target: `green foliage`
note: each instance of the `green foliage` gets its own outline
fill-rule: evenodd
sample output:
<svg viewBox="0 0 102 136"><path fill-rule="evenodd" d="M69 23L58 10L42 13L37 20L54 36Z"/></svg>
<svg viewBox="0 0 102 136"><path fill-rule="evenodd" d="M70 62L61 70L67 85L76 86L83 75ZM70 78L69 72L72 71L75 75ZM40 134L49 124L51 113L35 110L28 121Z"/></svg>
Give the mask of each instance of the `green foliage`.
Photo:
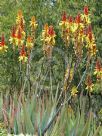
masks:
<svg viewBox="0 0 102 136"><path fill-rule="evenodd" d="M3 110L6 110L7 114L3 114L3 116L7 115L8 120L8 124L7 127L9 131L9 133L18 134L22 133L25 134L39 134L40 131L42 133L43 131L51 121L56 113L57 113L58 108L56 106L58 102L55 97L51 95L48 98L44 96L40 97L35 97L37 96L36 92L35 95L34 93L30 99L29 95L28 97L22 95L22 94L17 98L16 94L15 93L15 97L10 100L11 103L10 104L7 111L6 109ZM86 105L85 104L86 98L82 99L80 99L81 103L81 109L77 108L76 114L75 112L70 105L65 104L65 101L59 113L55 118L51 125L47 130L46 135L49 136L62 136L62 134L65 136L101 136L101 126L97 122L95 116L94 118L94 113L90 110L89 112L85 114ZM7 102L9 100L5 99L6 101L4 102Z"/></svg>

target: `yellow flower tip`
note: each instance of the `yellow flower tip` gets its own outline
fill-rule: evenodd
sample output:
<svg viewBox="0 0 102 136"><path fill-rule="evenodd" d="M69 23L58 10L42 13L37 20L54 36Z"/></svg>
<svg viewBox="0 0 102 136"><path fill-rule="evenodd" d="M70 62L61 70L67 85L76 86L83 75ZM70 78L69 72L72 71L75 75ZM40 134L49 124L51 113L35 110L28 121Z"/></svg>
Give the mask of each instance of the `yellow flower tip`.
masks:
<svg viewBox="0 0 102 136"><path fill-rule="evenodd" d="M30 27L34 28L35 30L38 25L36 21L35 16L32 16L30 23Z"/></svg>
<svg viewBox="0 0 102 136"><path fill-rule="evenodd" d="M2 51L2 47L0 47L0 51Z"/></svg>
<svg viewBox="0 0 102 136"><path fill-rule="evenodd" d="M74 33L78 28L78 24L74 23L71 25L71 32Z"/></svg>
<svg viewBox="0 0 102 136"><path fill-rule="evenodd" d="M33 47L33 43L28 43L27 41L26 45L27 49L31 50Z"/></svg>
<svg viewBox="0 0 102 136"><path fill-rule="evenodd" d="M95 76L98 72L96 69L94 72L94 74Z"/></svg>
<svg viewBox="0 0 102 136"><path fill-rule="evenodd" d="M61 21L59 24L59 26L65 29L69 28L69 23L66 21Z"/></svg>
<svg viewBox="0 0 102 136"><path fill-rule="evenodd" d="M98 50L97 51L96 44L91 44L88 46L88 50L89 52L91 57L95 56Z"/></svg>
<svg viewBox="0 0 102 136"><path fill-rule="evenodd" d="M59 24L59 26L61 26L65 25L65 21L61 21Z"/></svg>
<svg viewBox="0 0 102 136"><path fill-rule="evenodd" d="M90 85L92 86L87 86L85 89L89 91L89 92L93 92L94 84Z"/></svg>
<svg viewBox="0 0 102 136"><path fill-rule="evenodd" d="M71 91L71 96L77 96L78 91L76 86L74 86Z"/></svg>
<svg viewBox="0 0 102 136"><path fill-rule="evenodd" d="M27 62L28 58L25 56L19 56L19 61L22 62L20 61L24 62Z"/></svg>
<svg viewBox="0 0 102 136"><path fill-rule="evenodd" d="M23 30L21 33L22 34L22 38L25 38L26 34Z"/></svg>
<svg viewBox="0 0 102 136"><path fill-rule="evenodd" d="M22 45L24 42L24 40L21 40L16 38L15 41L17 47L18 45L18 47Z"/></svg>
<svg viewBox="0 0 102 136"><path fill-rule="evenodd" d="M10 44L16 45L16 38L9 37L11 38L9 40Z"/></svg>
<svg viewBox="0 0 102 136"><path fill-rule="evenodd" d="M2 53L7 52L8 46L4 45L5 46L0 46L0 52Z"/></svg>

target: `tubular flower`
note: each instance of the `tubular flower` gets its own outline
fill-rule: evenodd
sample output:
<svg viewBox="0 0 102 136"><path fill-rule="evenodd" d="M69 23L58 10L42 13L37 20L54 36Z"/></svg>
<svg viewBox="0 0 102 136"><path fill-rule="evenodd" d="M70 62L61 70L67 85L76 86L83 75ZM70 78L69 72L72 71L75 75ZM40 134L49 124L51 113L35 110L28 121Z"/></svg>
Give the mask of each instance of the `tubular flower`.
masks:
<svg viewBox="0 0 102 136"><path fill-rule="evenodd" d="M59 24L61 27L61 31L62 29L61 34L62 38L66 46L68 47L69 43L70 33L70 27L73 21L72 17L70 16L67 20L67 16L65 12L64 12L62 16L62 19L60 23Z"/></svg>
<svg viewBox="0 0 102 136"><path fill-rule="evenodd" d="M8 47L5 45L5 39L3 33L2 35L0 45L0 52L2 53L7 52Z"/></svg>
<svg viewBox="0 0 102 136"><path fill-rule="evenodd" d="M97 51L96 44L91 44L93 45L89 47L91 48L88 49L88 51L91 57L95 56L98 50Z"/></svg>
<svg viewBox="0 0 102 136"><path fill-rule="evenodd" d="M82 15L78 14L75 19L75 22L74 20L71 26L71 32L74 33L84 28L84 24L82 22L81 16Z"/></svg>
<svg viewBox="0 0 102 136"><path fill-rule="evenodd" d="M73 17L69 17L69 24L71 32L74 33L77 31L79 24L78 22L77 23L75 19L75 21L71 18ZM76 20L78 21L80 20Z"/></svg>
<svg viewBox="0 0 102 136"><path fill-rule="evenodd" d="M55 36L55 30L54 32L53 26L48 26L48 24L45 24L44 29L42 33L43 49L45 56L46 54L48 58L51 58L52 54L53 47L55 44L55 38L56 34Z"/></svg>
<svg viewBox="0 0 102 136"><path fill-rule="evenodd" d="M87 85L86 90L88 90L90 92L94 91L93 90L94 84L92 82L91 76L89 74L86 79L86 87Z"/></svg>
<svg viewBox="0 0 102 136"><path fill-rule="evenodd" d="M78 14L75 19L76 24L78 25L79 29L83 29L84 28L84 24L82 22L81 16L82 15Z"/></svg>
<svg viewBox="0 0 102 136"><path fill-rule="evenodd" d="M18 47L22 45L24 41L22 35L21 29L20 26L16 32L16 44Z"/></svg>
<svg viewBox="0 0 102 136"><path fill-rule="evenodd" d="M89 14L88 7L86 5L84 8L84 14L87 16Z"/></svg>
<svg viewBox="0 0 102 136"><path fill-rule="evenodd" d="M24 45L23 45L20 52L19 61L20 61L24 62L22 63L27 62L28 57L27 59L25 48Z"/></svg>
<svg viewBox="0 0 102 136"><path fill-rule="evenodd" d="M35 16L32 16L30 23L30 27L35 30L36 29L38 25L36 21Z"/></svg>
<svg viewBox="0 0 102 136"><path fill-rule="evenodd" d="M16 20L16 24L19 25L25 26L24 25L25 23L23 15L21 10L19 10L17 14Z"/></svg>
<svg viewBox="0 0 102 136"><path fill-rule="evenodd" d="M44 39L46 39L48 35L48 31L49 27L48 24L45 24L44 26L44 30L42 30L42 39L41 39L43 42L43 51L45 52L48 45L47 46L47 41Z"/></svg>
<svg viewBox="0 0 102 136"><path fill-rule="evenodd" d="M72 31L72 33L75 32L77 30L78 24L77 26L75 22L74 24L74 21L72 17L73 16L69 16L68 21L68 27L71 33Z"/></svg>
<svg viewBox="0 0 102 136"><path fill-rule="evenodd" d="M15 45L16 43L16 29L13 25L10 38L9 40L11 45L12 44Z"/></svg>
<svg viewBox="0 0 102 136"><path fill-rule="evenodd" d="M48 31L48 35L46 39L44 40L49 44L47 45L54 46L55 44L55 38L56 34L55 36L55 30L54 32L53 26L49 26Z"/></svg>
<svg viewBox="0 0 102 136"><path fill-rule="evenodd" d="M42 38L41 41L42 39L45 43L45 39L46 39L48 35L48 31L49 27L48 24L45 24L44 26L44 30L42 32Z"/></svg>
<svg viewBox="0 0 102 136"><path fill-rule="evenodd" d="M92 32L92 29L90 25L89 24L87 31L86 38L85 38L87 46L86 44L86 48L87 48L89 53L91 57L96 55L97 51L98 51L96 47L94 35Z"/></svg>
<svg viewBox="0 0 102 136"><path fill-rule="evenodd" d="M63 28L61 29L65 29L66 28L68 24L66 12L63 12L62 19L60 23L58 24Z"/></svg>
<svg viewBox="0 0 102 136"><path fill-rule="evenodd" d="M73 19L72 16L69 16L68 20L69 24L73 23Z"/></svg>
<svg viewBox="0 0 102 136"><path fill-rule="evenodd" d="M83 45L85 38L84 28L80 27L79 23L78 26L77 30L74 32L74 35L72 39L73 43L74 41L74 46L73 46L75 54L77 58L81 59L83 54Z"/></svg>
<svg viewBox="0 0 102 136"><path fill-rule="evenodd" d="M77 96L78 91L76 86L74 86L71 91L71 96L75 97L76 96Z"/></svg>
<svg viewBox="0 0 102 136"><path fill-rule="evenodd" d="M70 29L65 29L67 30L63 31L62 37L64 42L67 48L69 45L70 33Z"/></svg>
<svg viewBox="0 0 102 136"><path fill-rule="evenodd" d="M22 43L25 37L25 33L24 29L25 27L25 23L23 15L21 10L19 10L17 15L16 22L16 44L18 47L20 43L21 45L21 41ZM21 35L21 36L20 37L20 35Z"/></svg>
<svg viewBox="0 0 102 136"><path fill-rule="evenodd" d="M42 33L42 41L44 41L44 43L48 44L46 45L54 46L55 44L55 38L56 34L55 36L55 30L54 32L53 26L49 26L46 24L45 23L44 29Z"/></svg>
<svg viewBox="0 0 102 136"><path fill-rule="evenodd" d="M74 48L74 50L76 57L78 57L80 60L82 58L83 52L83 47L81 43L82 42L76 42L73 48Z"/></svg>
<svg viewBox="0 0 102 136"><path fill-rule="evenodd" d="M16 34L17 36L19 29L21 33L22 39L25 39L25 34L26 36L24 29L21 25L19 25L16 30ZM23 29L22 30L22 28L23 28Z"/></svg>
<svg viewBox="0 0 102 136"><path fill-rule="evenodd" d="M82 15L78 14L75 19L76 23L79 24L81 23L81 16Z"/></svg>
<svg viewBox="0 0 102 136"><path fill-rule="evenodd" d="M81 18L82 18L85 24L90 24L91 23L89 15L89 11L87 6L85 6L84 9L84 14L81 14Z"/></svg>
<svg viewBox="0 0 102 136"><path fill-rule="evenodd" d="M95 39L93 34L91 30L88 29L87 32L86 36L86 40L88 44L92 44L95 43Z"/></svg>
<svg viewBox="0 0 102 136"><path fill-rule="evenodd" d="M79 42L82 44L84 42L85 38L85 35L86 37L83 27L81 30L80 28L78 35L77 34L78 38L77 36Z"/></svg>
<svg viewBox="0 0 102 136"><path fill-rule="evenodd" d="M97 60L96 63L94 71L94 75L98 76L97 77L97 79L102 79L102 68L100 60Z"/></svg>
<svg viewBox="0 0 102 136"><path fill-rule="evenodd" d="M32 37L30 36L27 37L26 48L29 50L31 50L33 47Z"/></svg>

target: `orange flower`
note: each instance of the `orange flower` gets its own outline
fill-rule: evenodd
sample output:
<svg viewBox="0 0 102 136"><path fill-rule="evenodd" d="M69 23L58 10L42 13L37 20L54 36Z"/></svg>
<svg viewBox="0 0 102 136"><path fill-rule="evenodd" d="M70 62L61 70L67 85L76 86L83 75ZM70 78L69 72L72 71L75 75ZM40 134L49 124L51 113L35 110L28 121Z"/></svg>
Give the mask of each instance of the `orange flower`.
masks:
<svg viewBox="0 0 102 136"><path fill-rule="evenodd" d="M25 46L23 45L20 52L19 61L26 62L27 62L27 58L28 59L26 55Z"/></svg>
<svg viewBox="0 0 102 136"><path fill-rule="evenodd" d="M88 6L85 6L84 9L84 14L81 14L81 17L84 23L86 24L90 24L91 22L90 23L89 13Z"/></svg>
<svg viewBox="0 0 102 136"><path fill-rule="evenodd" d="M44 30L42 32L42 40L45 40L48 35L48 31L49 27L48 24L45 24L44 26Z"/></svg>
<svg viewBox="0 0 102 136"><path fill-rule="evenodd" d="M65 11L64 10L62 17L62 21L65 22L67 21L67 16Z"/></svg>
<svg viewBox="0 0 102 136"><path fill-rule="evenodd" d="M25 38L25 34L24 29L25 23L23 15L21 10L19 10L17 15L16 22L16 44L17 46L22 43L21 42L20 40L23 40Z"/></svg>
<svg viewBox="0 0 102 136"><path fill-rule="evenodd" d="M78 18L74 21L72 17L73 16L69 16L68 20L69 24L68 28L70 29L72 33L75 33L78 28L79 24L75 22L78 21L79 21L79 15Z"/></svg>
<svg viewBox="0 0 102 136"><path fill-rule="evenodd" d="M12 30L11 37L14 38L16 38L16 29L14 25L12 28Z"/></svg>
<svg viewBox="0 0 102 136"><path fill-rule="evenodd" d="M19 27L17 31L16 32L16 44L17 46L21 46L23 43L24 42L22 32L21 28Z"/></svg>
<svg viewBox="0 0 102 136"><path fill-rule="evenodd" d="M94 73L95 76L96 74L97 78L98 79L102 79L102 68L100 60L97 60L96 63Z"/></svg>
<svg viewBox="0 0 102 136"><path fill-rule="evenodd" d="M4 34L2 34L0 45L0 52L2 53L7 52L8 47L5 45L5 41Z"/></svg>
<svg viewBox="0 0 102 136"><path fill-rule="evenodd" d="M11 35L9 40L11 44L15 45L16 43L16 29L14 25L12 28Z"/></svg>
<svg viewBox="0 0 102 136"><path fill-rule="evenodd" d="M44 30L47 34L48 31L48 27L49 29L47 22L44 26Z"/></svg>
<svg viewBox="0 0 102 136"><path fill-rule="evenodd" d="M17 14L16 21L16 22L17 25L21 25L22 22L23 26L25 22L24 19L22 12L22 10L19 10Z"/></svg>
<svg viewBox="0 0 102 136"><path fill-rule="evenodd" d="M27 49L31 50L33 47L32 39L30 35L29 37L28 35L26 45Z"/></svg>
<svg viewBox="0 0 102 136"><path fill-rule="evenodd" d="M74 22L73 21L73 20L72 16L69 16L68 21L70 23Z"/></svg>
<svg viewBox="0 0 102 136"><path fill-rule="evenodd" d="M50 25L49 28L47 24L45 27L44 25L44 29L42 33L42 40L44 41L44 45L46 42L46 45L50 45L51 46L55 45L55 35L56 37L55 32L52 25L51 27Z"/></svg>
<svg viewBox="0 0 102 136"><path fill-rule="evenodd" d="M51 58L52 56L53 47L55 44L55 38L56 34L55 36L55 30L54 32L53 26L48 26L48 24L45 24L44 29L42 33L43 49L44 53L48 58Z"/></svg>
<svg viewBox="0 0 102 136"><path fill-rule="evenodd" d="M44 25L44 30L42 30L42 39L41 40L45 43L43 44L47 44L46 39L48 36L48 31L49 27L47 23Z"/></svg>
<svg viewBox="0 0 102 136"><path fill-rule="evenodd" d="M84 9L84 14L87 15L89 14L88 10L88 6L85 6Z"/></svg>
<svg viewBox="0 0 102 136"><path fill-rule="evenodd" d="M48 44L49 45L53 45L51 46L55 45L55 38L56 34L55 36L55 30L54 32L53 26L49 26L48 31L48 35L46 39L45 40Z"/></svg>
<svg viewBox="0 0 102 136"><path fill-rule="evenodd" d="M59 24L63 29L63 27L66 28L68 24L67 20L67 16L65 10L62 15L62 19Z"/></svg>
<svg viewBox="0 0 102 136"><path fill-rule="evenodd" d="M90 92L94 91L93 90L94 84L92 83L91 76L89 74L86 79L86 85L87 85L86 89Z"/></svg>
<svg viewBox="0 0 102 136"><path fill-rule="evenodd" d="M75 20L77 24L81 23L81 15L79 14L77 15Z"/></svg>
<svg viewBox="0 0 102 136"><path fill-rule="evenodd" d="M20 41L22 38L21 29L19 28L18 30L17 37Z"/></svg>
<svg viewBox="0 0 102 136"><path fill-rule="evenodd" d="M90 24L87 29L87 33L92 33L92 26Z"/></svg>
<svg viewBox="0 0 102 136"><path fill-rule="evenodd" d="M55 36L55 32L54 31L53 26L49 26L48 33L48 35L52 37Z"/></svg>
<svg viewBox="0 0 102 136"><path fill-rule="evenodd" d="M97 51L98 51L96 47L94 35L92 32L92 28L90 24L87 29L86 35L85 39L86 37L86 41L87 45L86 46L88 50L89 54L91 57L95 55L96 55Z"/></svg>

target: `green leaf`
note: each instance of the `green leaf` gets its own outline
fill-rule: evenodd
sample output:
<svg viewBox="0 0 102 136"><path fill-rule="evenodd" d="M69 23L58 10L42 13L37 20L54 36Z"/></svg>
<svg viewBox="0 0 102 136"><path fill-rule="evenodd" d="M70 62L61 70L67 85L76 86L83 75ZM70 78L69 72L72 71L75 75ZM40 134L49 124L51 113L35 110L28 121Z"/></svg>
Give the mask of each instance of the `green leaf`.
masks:
<svg viewBox="0 0 102 136"><path fill-rule="evenodd" d="M85 127L84 127L80 136L88 136L90 128L90 126L93 114L92 116L92 111L91 113L90 111L89 116L86 122Z"/></svg>
<svg viewBox="0 0 102 136"><path fill-rule="evenodd" d="M30 118L29 110L28 112L26 105L25 106L25 102L23 102L23 111L24 117L24 121L25 125L24 123L26 129L26 133L30 134L34 134L34 128Z"/></svg>

